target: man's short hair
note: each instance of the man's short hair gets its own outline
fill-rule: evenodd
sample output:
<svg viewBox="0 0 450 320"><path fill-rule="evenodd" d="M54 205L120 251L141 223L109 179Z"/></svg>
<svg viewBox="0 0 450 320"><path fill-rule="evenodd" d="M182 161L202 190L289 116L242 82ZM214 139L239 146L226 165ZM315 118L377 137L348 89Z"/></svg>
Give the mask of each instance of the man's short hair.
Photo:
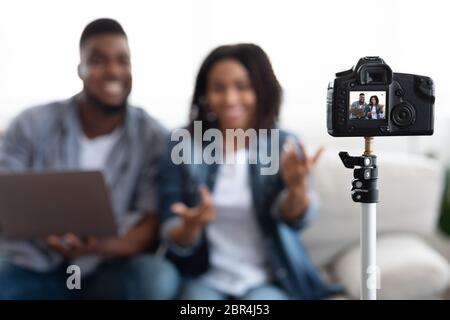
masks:
<svg viewBox="0 0 450 320"><path fill-rule="evenodd" d="M360 96L365 96L365 94L364 93L360 93Z"/></svg>
<svg viewBox="0 0 450 320"><path fill-rule="evenodd" d="M89 23L84 29L81 35L79 45L81 49L87 41L94 36L101 34L105 34L109 33L121 35L127 37L126 33L120 24L115 20L107 18L100 18L102 19L97 19Z"/></svg>

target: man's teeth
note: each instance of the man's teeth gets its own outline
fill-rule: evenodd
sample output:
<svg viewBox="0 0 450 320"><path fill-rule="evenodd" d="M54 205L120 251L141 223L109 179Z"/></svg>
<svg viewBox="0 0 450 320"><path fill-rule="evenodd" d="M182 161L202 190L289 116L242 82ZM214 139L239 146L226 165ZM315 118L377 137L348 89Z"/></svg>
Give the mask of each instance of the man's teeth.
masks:
<svg viewBox="0 0 450 320"><path fill-rule="evenodd" d="M123 87L121 83L117 81L111 81L106 83L105 83L103 87L105 91L109 93L110 94L116 95L117 94L121 94L123 90Z"/></svg>

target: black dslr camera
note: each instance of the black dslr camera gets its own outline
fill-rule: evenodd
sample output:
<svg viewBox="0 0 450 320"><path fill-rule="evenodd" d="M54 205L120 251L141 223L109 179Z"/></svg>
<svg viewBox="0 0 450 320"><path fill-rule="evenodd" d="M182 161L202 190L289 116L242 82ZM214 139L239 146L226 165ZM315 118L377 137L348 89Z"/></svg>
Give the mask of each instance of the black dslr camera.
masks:
<svg viewBox="0 0 450 320"><path fill-rule="evenodd" d="M327 128L329 134L336 137L349 136L395 136L418 135L432 135L434 123L434 86L431 78L412 74L393 73L390 67L380 57L366 57L360 59L355 68L337 73L334 81L329 83L327 101Z"/></svg>

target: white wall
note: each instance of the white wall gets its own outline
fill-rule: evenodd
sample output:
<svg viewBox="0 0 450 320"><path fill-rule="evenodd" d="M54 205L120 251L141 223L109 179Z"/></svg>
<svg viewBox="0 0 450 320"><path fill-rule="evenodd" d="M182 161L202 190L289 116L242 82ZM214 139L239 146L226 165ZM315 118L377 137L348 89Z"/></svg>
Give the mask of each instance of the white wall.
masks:
<svg viewBox="0 0 450 320"><path fill-rule="evenodd" d="M68 0L64 1L48 0L29 1L19 0L3 2L0 11L0 127L6 126L11 118L24 108L34 104L68 97L81 89L81 83L76 74L78 58L78 41L81 31L88 22L99 17L111 17L120 20L128 34L132 51L134 82L132 101L144 107L169 127L174 127L185 123L195 74L202 59L215 46L226 43L253 42L262 46L271 58L276 72L285 90L285 101L281 119L284 126L299 132L312 143L339 144L342 148L363 146L361 139L335 139L328 136L325 126L326 87L336 71L351 67L361 57L367 55L380 55L395 71L429 75L435 80L437 97L436 106L436 135L432 137L408 138L381 138L376 141L376 150L389 150L418 152L436 149L447 157L443 142L450 133L446 131L446 124L450 124L450 110L445 102L450 100L450 52L447 33L450 28L449 10L446 1L387 0L377 1L358 0L350 1L217 0L168 0L160 1Z"/></svg>

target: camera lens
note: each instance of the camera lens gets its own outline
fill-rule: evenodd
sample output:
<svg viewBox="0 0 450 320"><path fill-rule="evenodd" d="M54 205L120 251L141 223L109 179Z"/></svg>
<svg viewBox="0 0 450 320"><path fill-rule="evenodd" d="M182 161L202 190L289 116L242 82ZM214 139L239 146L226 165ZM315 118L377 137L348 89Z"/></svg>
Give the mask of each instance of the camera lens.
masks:
<svg viewBox="0 0 450 320"><path fill-rule="evenodd" d="M391 114L392 120L395 125L399 127L408 127L414 123L415 121L415 111L413 107L408 104L404 103L402 103L395 106L394 107Z"/></svg>

